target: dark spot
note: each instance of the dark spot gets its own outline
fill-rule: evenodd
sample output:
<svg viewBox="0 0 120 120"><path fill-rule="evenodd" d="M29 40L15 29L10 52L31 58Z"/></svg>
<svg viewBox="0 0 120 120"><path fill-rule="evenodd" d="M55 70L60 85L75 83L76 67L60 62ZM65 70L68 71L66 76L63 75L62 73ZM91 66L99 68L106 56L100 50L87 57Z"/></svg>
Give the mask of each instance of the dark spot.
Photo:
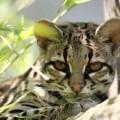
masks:
<svg viewBox="0 0 120 120"><path fill-rule="evenodd" d="M14 117L13 120L18 120L18 118L16 117ZM7 120L7 119L6 118L6 120Z"/></svg>
<svg viewBox="0 0 120 120"><path fill-rule="evenodd" d="M49 105L54 106L58 106L58 104L57 103L47 102Z"/></svg>
<svg viewBox="0 0 120 120"><path fill-rule="evenodd" d="M36 77L37 76L37 72L34 72L34 75L32 76Z"/></svg>
<svg viewBox="0 0 120 120"><path fill-rule="evenodd" d="M47 84L52 83L55 81L51 79L50 78L47 82L46 80L46 83L49 83Z"/></svg>
<svg viewBox="0 0 120 120"><path fill-rule="evenodd" d="M33 69L31 67L24 75L24 79L22 80L26 80L26 76L27 78L28 76ZM35 61L34 65L34 67L36 63Z"/></svg>
<svg viewBox="0 0 120 120"><path fill-rule="evenodd" d="M100 56L100 53L97 53L95 54L97 58L98 57Z"/></svg>
<svg viewBox="0 0 120 120"><path fill-rule="evenodd" d="M69 31L69 39L71 39L72 35L71 31L70 33Z"/></svg>
<svg viewBox="0 0 120 120"><path fill-rule="evenodd" d="M31 96L34 97L32 96L37 97L36 94L32 93L30 93L29 96Z"/></svg>
<svg viewBox="0 0 120 120"><path fill-rule="evenodd" d="M57 103L53 103L46 100L43 100L43 102L49 104L51 106L58 106L58 104Z"/></svg>
<svg viewBox="0 0 120 120"><path fill-rule="evenodd" d="M70 106L70 104L66 104L65 103L64 110L67 110Z"/></svg>
<svg viewBox="0 0 120 120"><path fill-rule="evenodd" d="M106 44L111 43L112 43L112 38L110 37L104 41L102 42L104 43L108 43Z"/></svg>
<svg viewBox="0 0 120 120"><path fill-rule="evenodd" d="M109 65L109 73L112 74L113 72L112 66L111 68Z"/></svg>
<svg viewBox="0 0 120 120"><path fill-rule="evenodd" d="M87 70L86 70L84 75L84 79L89 79L89 75L87 74L89 74Z"/></svg>
<svg viewBox="0 0 120 120"><path fill-rule="evenodd" d="M35 112L33 113L38 114L39 112L39 110L37 109L33 111Z"/></svg>
<svg viewBox="0 0 120 120"><path fill-rule="evenodd" d="M63 51L63 56L65 61L67 61L67 54L68 46L66 45Z"/></svg>
<svg viewBox="0 0 120 120"><path fill-rule="evenodd" d="M13 110L11 110L10 113L18 113L23 112L23 110L17 109Z"/></svg>
<svg viewBox="0 0 120 120"><path fill-rule="evenodd" d="M90 89L90 86L86 87L89 89Z"/></svg>
<svg viewBox="0 0 120 120"><path fill-rule="evenodd" d="M108 82L104 83L104 85L110 85L111 83L112 82Z"/></svg>
<svg viewBox="0 0 120 120"><path fill-rule="evenodd" d="M93 55L93 50L89 48L89 54L88 52L89 61L92 59Z"/></svg>
<svg viewBox="0 0 120 120"><path fill-rule="evenodd" d="M31 120L39 120L38 118L35 118ZM41 120L41 119L40 120Z"/></svg>
<svg viewBox="0 0 120 120"><path fill-rule="evenodd" d="M63 32L64 39L67 40L68 38L68 34L67 34Z"/></svg>
<svg viewBox="0 0 120 120"><path fill-rule="evenodd" d="M102 80L101 83L103 83L103 84L109 81L106 80Z"/></svg>
<svg viewBox="0 0 120 120"><path fill-rule="evenodd" d="M69 70L66 72L66 77L65 75L64 79L70 80L70 78L71 74ZM63 84L63 86L64 86L64 85Z"/></svg>
<svg viewBox="0 0 120 120"><path fill-rule="evenodd" d="M101 102L107 99L107 98L106 94L104 94L99 91L98 90L95 94L94 92L95 96L97 96L101 101Z"/></svg>
<svg viewBox="0 0 120 120"><path fill-rule="evenodd" d="M50 114L54 112L54 109L52 109L51 111L50 109Z"/></svg>
<svg viewBox="0 0 120 120"><path fill-rule="evenodd" d="M45 116L41 116L40 119L41 120L45 120ZM46 118L46 120L47 120L47 119Z"/></svg>
<svg viewBox="0 0 120 120"><path fill-rule="evenodd" d="M94 90L96 88L92 87L91 86L90 90Z"/></svg>
<svg viewBox="0 0 120 120"><path fill-rule="evenodd" d="M27 115L27 112L24 112L20 115L25 116Z"/></svg>
<svg viewBox="0 0 120 120"><path fill-rule="evenodd" d="M89 32L86 32L86 35L88 39L87 40L88 43L91 42L89 41L91 37ZM89 42L88 41L89 41Z"/></svg>
<svg viewBox="0 0 120 120"><path fill-rule="evenodd" d="M37 87L41 87L44 88L44 86L40 84L36 84Z"/></svg>
<svg viewBox="0 0 120 120"><path fill-rule="evenodd" d="M61 56L61 53L57 53L58 56Z"/></svg>
<svg viewBox="0 0 120 120"><path fill-rule="evenodd" d="M93 86L94 88L96 84L94 84L90 85L91 89Z"/></svg>
<svg viewBox="0 0 120 120"><path fill-rule="evenodd" d="M95 89L96 87L96 83L94 83L90 78L91 82L93 82L91 86L90 84L90 88L92 89Z"/></svg>
<svg viewBox="0 0 120 120"><path fill-rule="evenodd" d="M53 96L54 96L61 99L62 98L64 97L57 91L48 91L50 95L51 94Z"/></svg>
<svg viewBox="0 0 120 120"><path fill-rule="evenodd" d="M58 120L54 118L55 117L53 116L49 119L52 120Z"/></svg>
<svg viewBox="0 0 120 120"><path fill-rule="evenodd" d="M34 99L32 100L40 104L40 101L38 99ZM37 97L36 96L36 98L37 98Z"/></svg>
<svg viewBox="0 0 120 120"><path fill-rule="evenodd" d="M23 103L22 106L24 106L32 108L38 108L38 107L27 103Z"/></svg>

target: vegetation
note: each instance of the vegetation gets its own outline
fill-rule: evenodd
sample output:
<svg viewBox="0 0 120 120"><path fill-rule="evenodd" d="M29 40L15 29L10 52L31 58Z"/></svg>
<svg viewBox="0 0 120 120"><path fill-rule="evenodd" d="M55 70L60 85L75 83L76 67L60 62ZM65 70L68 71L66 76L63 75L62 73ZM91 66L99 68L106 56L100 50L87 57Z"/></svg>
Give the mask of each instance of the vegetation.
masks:
<svg viewBox="0 0 120 120"><path fill-rule="evenodd" d="M35 0L16 0L18 1L10 0L1 0L0 3L1 3L0 10L1 11L0 18L0 81L7 79L11 79L10 78L12 75L13 77L24 73L28 68L32 67L32 65L38 56L38 49L36 44L35 41L33 33L33 26L34 22L33 21L29 19L29 20L25 18L21 15L19 15L19 12L26 7L32 4ZM55 18L54 17L53 22L55 22L68 12L73 7L81 3L91 1L89 0L64 0L62 4L56 13L57 14ZM19 68L18 66L19 64Z"/></svg>

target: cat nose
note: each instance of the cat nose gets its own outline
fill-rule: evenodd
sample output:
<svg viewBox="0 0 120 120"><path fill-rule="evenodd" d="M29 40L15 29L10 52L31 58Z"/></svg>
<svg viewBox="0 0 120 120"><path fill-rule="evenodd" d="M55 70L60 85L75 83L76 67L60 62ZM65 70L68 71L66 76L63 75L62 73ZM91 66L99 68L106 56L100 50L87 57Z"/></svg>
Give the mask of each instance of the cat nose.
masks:
<svg viewBox="0 0 120 120"><path fill-rule="evenodd" d="M71 86L72 91L76 93L78 93L82 90L85 85L82 83L72 83Z"/></svg>

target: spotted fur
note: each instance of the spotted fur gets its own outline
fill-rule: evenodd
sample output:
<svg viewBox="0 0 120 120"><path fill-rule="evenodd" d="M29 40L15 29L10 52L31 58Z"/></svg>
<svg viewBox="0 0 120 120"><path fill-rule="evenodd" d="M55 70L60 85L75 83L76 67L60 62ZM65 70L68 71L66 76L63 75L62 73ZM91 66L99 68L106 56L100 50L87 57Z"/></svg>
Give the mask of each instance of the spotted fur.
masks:
<svg viewBox="0 0 120 120"><path fill-rule="evenodd" d="M59 25L56 25L51 22L47 20L42 20L37 23L37 25L41 24L49 28L55 32L55 34L49 34L44 35L40 32L35 32L36 39L38 44L40 48L40 57L36 63L38 67L37 67L37 71L31 70L27 71L29 72L22 77L26 80L27 78L26 87L24 88L24 92L30 92L24 98L15 104L15 106L6 112L14 115L18 114L19 116L23 116L36 115L36 118L42 120L62 120L79 113L85 111L90 108L103 101L107 98L108 94L109 87L113 81L115 72L115 56L119 47L120 37L119 38L120 21L117 17L113 19L106 22L97 29L98 25L91 23L67 23ZM37 28L37 31L44 31L44 28ZM36 72L41 71L45 76L39 74ZM47 78L44 77L47 76Z"/></svg>

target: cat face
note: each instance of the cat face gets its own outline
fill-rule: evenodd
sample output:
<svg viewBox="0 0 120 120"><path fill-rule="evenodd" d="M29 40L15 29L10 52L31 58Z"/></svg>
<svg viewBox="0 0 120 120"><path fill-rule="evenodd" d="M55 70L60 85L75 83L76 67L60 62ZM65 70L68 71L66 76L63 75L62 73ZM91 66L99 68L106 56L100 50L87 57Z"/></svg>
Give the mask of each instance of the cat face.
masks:
<svg viewBox="0 0 120 120"><path fill-rule="evenodd" d="M108 21L99 27L95 36L96 25L91 23L85 24L87 23L78 23L76 24L70 23L66 25L58 25L58 26L49 21L45 20L39 22L39 29L37 23L36 29L37 27L37 31L35 28L35 33L37 40L38 44L40 47L40 53L41 71L50 78L47 82L47 85L48 89L52 89L56 91L59 91L63 96L70 94L79 96L81 95L88 94L92 94L98 91L100 91L105 94L108 90L109 85L111 84L114 78L114 72L115 66L114 59L114 55L118 47L114 49L114 46L119 46L115 44L115 39L114 41L114 45L113 43L111 34L107 31L112 31L112 26L111 24L115 25L119 23L120 23L120 20L116 18L110 21ZM117 35L117 40L119 38L118 34L115 32L116 28L113 35ZM40 29L41 29L43 29L44 33L40 33ZM50 31L54 31L52 32L50 34ZM45 32L48 31L48 34ZM42 28L41 27L43 24Z"/></svg>

